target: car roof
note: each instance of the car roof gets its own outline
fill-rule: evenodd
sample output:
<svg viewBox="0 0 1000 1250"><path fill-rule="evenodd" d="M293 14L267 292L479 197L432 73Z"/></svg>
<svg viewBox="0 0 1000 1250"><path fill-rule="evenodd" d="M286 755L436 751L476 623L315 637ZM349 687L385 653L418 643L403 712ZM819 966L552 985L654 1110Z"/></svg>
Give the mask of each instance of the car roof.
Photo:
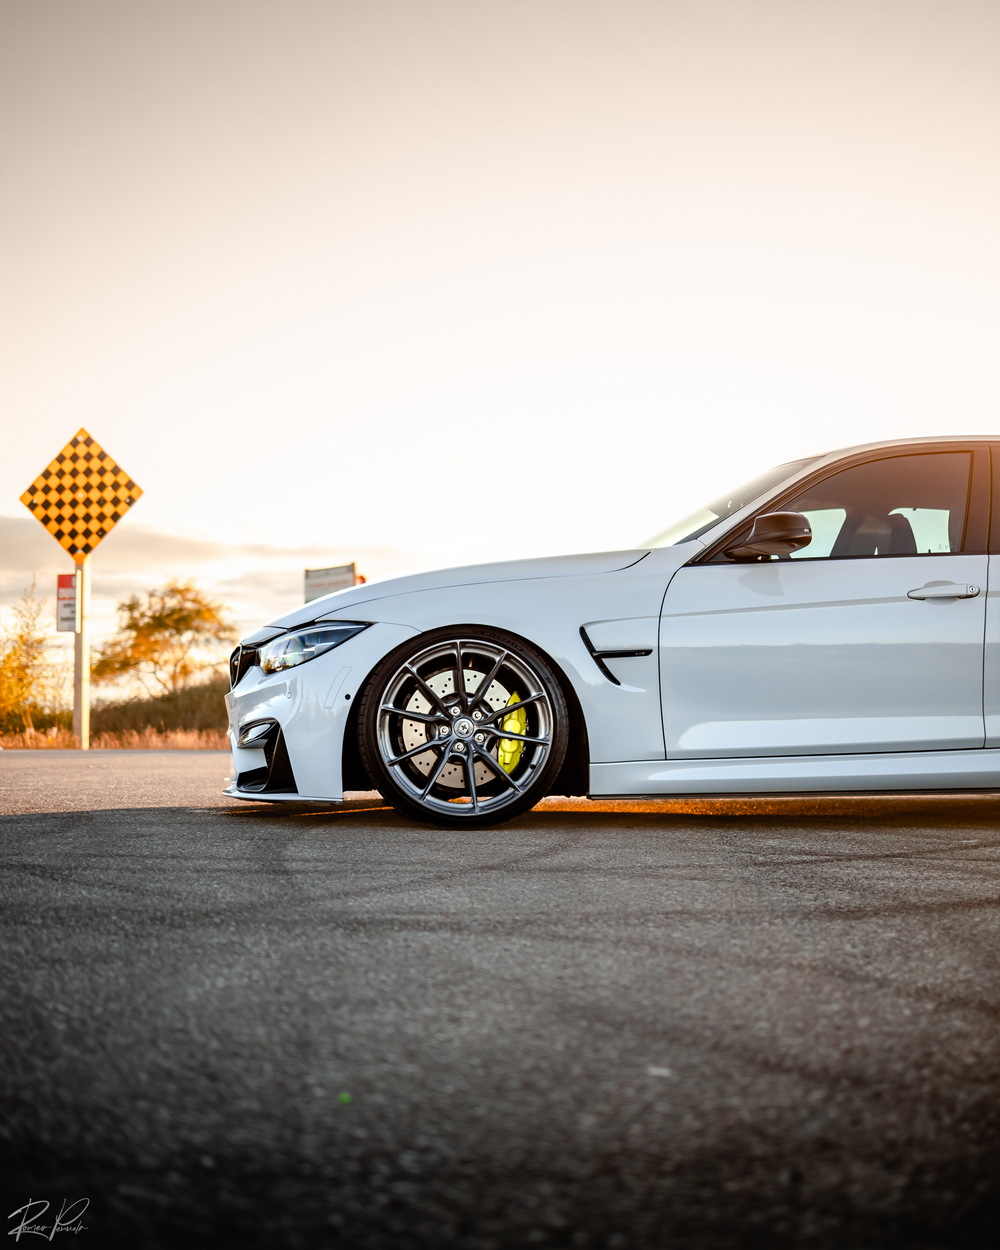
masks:
<svg viewBox="0 0 1000 1250"><path fill-rule="evenodd" d="M985 434L960 434L925 436L888 440L881 440L863 444L852 445L829 450L816 456L814 463L808 467L813 470L820 461L860 453L894 447L907 447L920 445L951 444L958 442L1000 442L1000 433L995 435Z"/></svg>

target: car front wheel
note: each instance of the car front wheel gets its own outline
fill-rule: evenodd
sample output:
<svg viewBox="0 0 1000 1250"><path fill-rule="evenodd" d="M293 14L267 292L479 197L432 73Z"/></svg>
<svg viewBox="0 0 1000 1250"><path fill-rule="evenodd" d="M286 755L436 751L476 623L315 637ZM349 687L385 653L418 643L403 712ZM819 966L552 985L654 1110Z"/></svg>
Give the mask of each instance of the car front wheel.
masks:
<svg viewBox="0 0 1000 1250"><path fill-rule="evenodd" d="M387 800L408 817L443 825L482 826L505 821L531 808L545 793L563 765L568 744L568 713L560 685L545 659L529 645L499 631L460 626L426 634L396 650L377 667L365 689L359 713L361 754L370 777Z"/></svg>

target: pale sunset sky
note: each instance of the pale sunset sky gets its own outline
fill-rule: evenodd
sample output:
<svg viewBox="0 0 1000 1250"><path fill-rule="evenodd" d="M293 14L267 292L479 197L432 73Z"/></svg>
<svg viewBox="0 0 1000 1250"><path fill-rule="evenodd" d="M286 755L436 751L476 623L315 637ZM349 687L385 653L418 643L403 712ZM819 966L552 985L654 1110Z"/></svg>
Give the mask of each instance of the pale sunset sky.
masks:
<svg viewBox="0 0 1000 1250"><path fill-rule="evenodd" d="M0 0L0 410L0 586L5 607L34 574L53 607L55 575L73 564L19 502L20 493L81 425L87 427L146 492L93 558L97 637L113 627L115 600L176 575L192 576L228 602L246 629L300 603L302 569L355 559L371 578L449 564L632 546L736 483L780 461L872 439L1000 429L1000 4L995 0L90 0Z"/></svg>

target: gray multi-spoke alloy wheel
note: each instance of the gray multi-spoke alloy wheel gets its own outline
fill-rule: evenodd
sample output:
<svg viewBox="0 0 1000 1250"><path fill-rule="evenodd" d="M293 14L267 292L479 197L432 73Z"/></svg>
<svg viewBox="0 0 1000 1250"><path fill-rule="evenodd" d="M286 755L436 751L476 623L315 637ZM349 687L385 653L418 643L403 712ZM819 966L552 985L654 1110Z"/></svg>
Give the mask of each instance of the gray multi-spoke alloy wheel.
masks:
<svg viewBox="0 0 1000 1250"><path fill-rule="evenodd" d="M498 631L467 625L427 632L393 652L375 670L366 687L359 711L360 748L367 771L380 792L402 813L420 820L443 825L482 826L505 821L531 808L545 793L564 763L568 740L568 712L561 688L547 661L527 643Z"/></svg>

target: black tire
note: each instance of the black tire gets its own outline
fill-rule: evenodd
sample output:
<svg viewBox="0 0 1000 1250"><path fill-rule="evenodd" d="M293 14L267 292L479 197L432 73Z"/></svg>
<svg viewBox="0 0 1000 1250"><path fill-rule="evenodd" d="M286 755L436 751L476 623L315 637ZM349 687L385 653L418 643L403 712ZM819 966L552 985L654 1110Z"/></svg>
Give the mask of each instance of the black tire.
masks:
<svg viewBox="0 0 1000 1250"><path fill-rule="evenodd" d="M444 826L482 827L507 821L530 809L545 795L562 768L569 740L569 716L561 686L547 661L528 643L500 631L474 626L456 626L427 632L396 649L375 668L362 695L359 713L359 747L367 772L379 791L398 811L413 819Z"/></svg>

